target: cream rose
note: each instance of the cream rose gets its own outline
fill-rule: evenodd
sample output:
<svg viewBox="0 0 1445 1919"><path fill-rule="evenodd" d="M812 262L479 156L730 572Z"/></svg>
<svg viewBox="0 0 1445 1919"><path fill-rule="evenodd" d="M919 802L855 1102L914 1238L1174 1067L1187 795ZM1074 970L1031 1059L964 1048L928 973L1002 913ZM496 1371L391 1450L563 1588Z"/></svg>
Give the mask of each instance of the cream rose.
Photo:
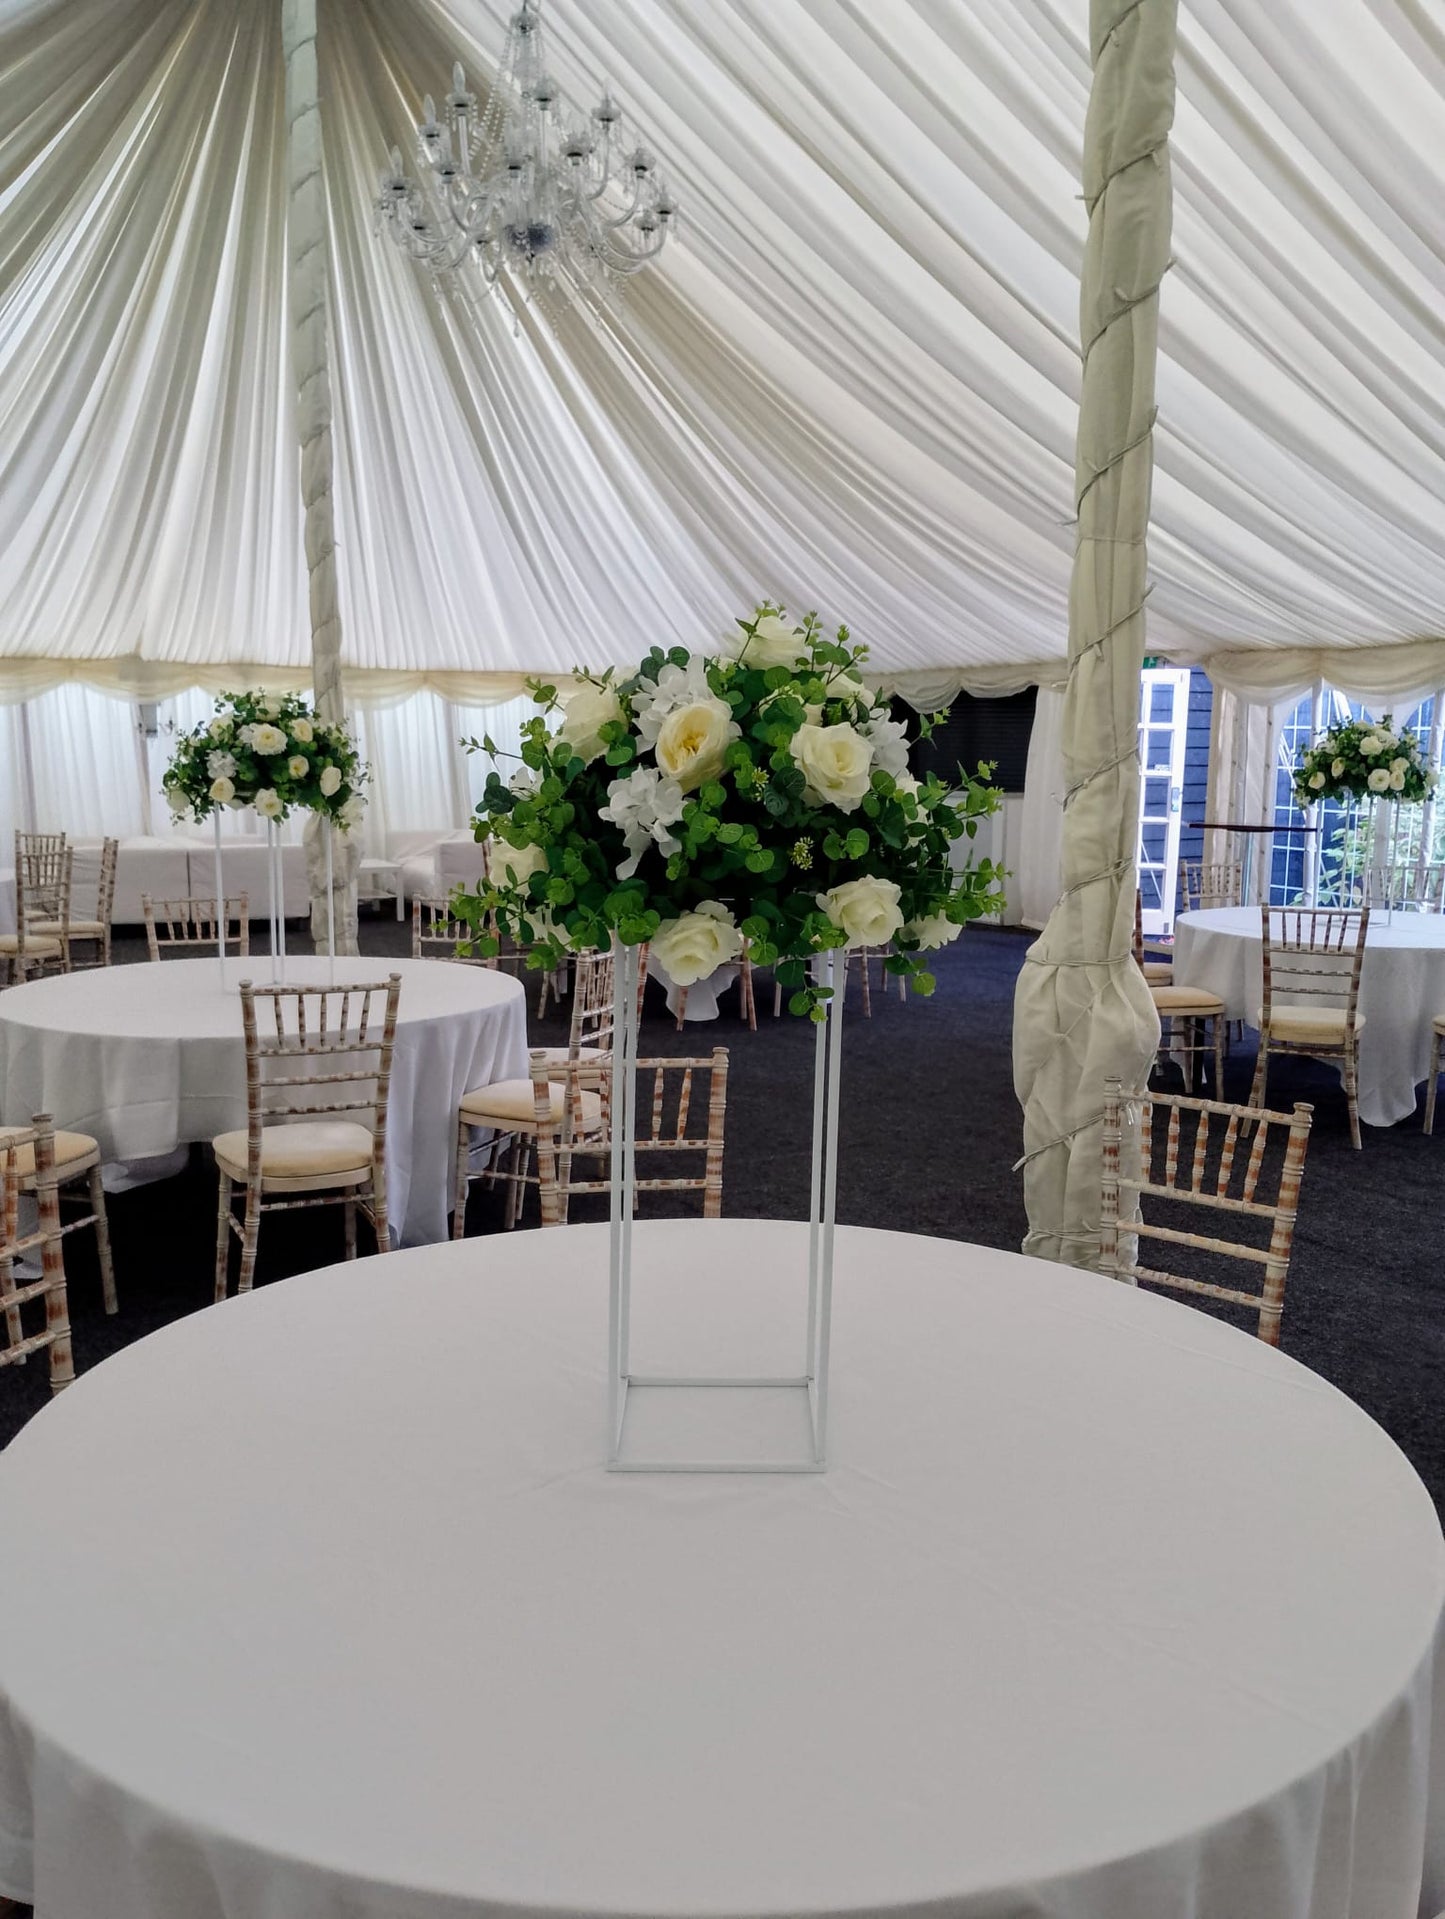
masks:
<svg viewBox="0 0 1445 1919"><path fill-rule="evenodd" d="M1403 791L1405 784L1406 776L1403 771L1392 770L1389 775L1389 781L1390 789L1395 792Z"/></svg>
<svg viewBox="0 0 1445 1919"><path fill-rule="evenodd" d="M181 818L188 812L190 803L186 795L181 791L174 789L168 789L166 793L167 802L171 812L176 818Z"/></svg>
<svg viewBox="0 0 1445 1919"><path fill-rule="evenodd" d="M1359 750L1364 757L1375 757L1385 750L1385 742L1374 734L1370 734L1361 739Z"/></svg>
<svg viewBox="0 0 1445 1919"><path fill-rule="evenodd" d="M523 890L534 873L546 869L547 861L545 850L535 844L517 848L504 841L493 840L488 864L495 877L500 869L500 876L513 886Z"/></svg>
<svg viewBox="0 0 1445 1919"><path fill-rule="evenodd" d="M848 948L886 945L904 924L900 903L900 887L896 882L866 876L859 879L843 882L816 897L817 905L845 935Z"/></svg>
<svg viewBox="0 0 1445 1919"><path fill-rule="evenodd" d="M665 776L675 781L684 793L693 790L723 770L727 748L742 730L733 720L729 703L710 697L674 709L663 721L656 738L655 753L657 765Z"/></svg>
<svg viewBox="0 0 1445 1919"><path fill-rule="evenodd" d="M333 796L339 789L342 783L342 775L340 769L334 765L329 765L323 769L319 779L319 788L322 795L328 798Z"/></svg>
<svg viewBox="0 0 1445 1919"><path fill-rule="evenodd" d="M1368 786L1370 791L1377 793L1385 792L1389 790L1392 777L1387 767L1376 767L1368 774Z"/></svg>
<svg viewBox="0 0 1445 1919"><path fill-rule="evenodd" d="M757 619L752 635L742 632L724 640L724 651L750 668L762 670L775 666L796 667L807 655L807 642L801 630L793 627L776 614L765 614Z"/></svg>
<svg viewBox="0 0 1445 1919"><path fill-rule="evenodd" d="M804 723L790 741L791 755L805 776L807 799L815 804L833 804L846 813L855 809L870 790L873 748L851 725L843 723L827 726Z"/></svg>
<svg viewBox="0 0 1445 1919"><path fill-rule="evenodd" d="M586 764L605 753L606 743L601 736L601 727L624 717L621 701L612 685L600 685L581 676L574 676L571 686L558 693L565 713L557 731L556 738L569 745Z"/></svg>
<svg viewBox="0 0 1445 1919"><path fill-rule="evenodd" d="M906 929L907 933L917 941L922 950L933 950L948 944L959 937L962 931L962 926L948 919L947 915L941 911L910 923Z"/></svg>
<svg viewBox="0 0 1445 1919"><path fill-rule="evenodd" d="M210 721L207 730L211 739L219 741L227 737L231 729L231 720L219 716Z"/></svg>
<svg viewBox="0 0 1445 1919"><path fill-rule="evenodd" d="M252 748L259 756L268 757L277 755L285 750L287 743L286 735L279 727L268 723L260 723L252 728Z"/></svg>
<svg viewBox="0 0 1445 1919"><path fill-rule="evenodd" d="M236 789L233 780L224 776L219 776L213 780L208 790L210 799L218 804L227 805L234 799Z"/></svg>
<svg viewBox="0 0 1445 1919"><path fill-rule="evenodd" d="M291 736L294 741L301 744L309 744L313 742L314 732L312 721L303 717L293 719L290 725Z"/></svg>
<svg viewBox="0 0 1445 1919"><path fill-rule="evenodd" d="M1340 758L1336 758L1332 764L1331 771L1332 777L1338 779L1343 775L1346 769L1346 764L1344 760Z"/></svg>
<svg viewBox="0 0 1445 1919"><path fill-rule="evenodd" d="M308 771L309 763L304 755L292 755L287 762L287 770L292 778L299 780L305 777Z"/></svg>
<svg viewBox="0 0 1445 1919"><path fill-rule="evenodd" d="M257 791L254 802L256 812L264 819L279 819L282 813L282 802L274 789L262 788Z"/></svg>
<svg viewBox="0 0 1445 1919"><path fill-rule="evenodd" d="M1326 785L1326 775L1321 771L1316 771L1311 776L1308 783L1311 789L1318 791Z"/></svg>
<svg viewBox="0 0 1445 1919"><path fill-rule="evenodd" d="M672 920L664 921L651 939L650 956L677 986L688 987L709 976L721 965L737 957L744 941L727 908L718 901L705 901L694 910Z"/></svg>
<svg viewBox="0 0 1445 1919"><path fill-rule="evenodd" d="M1391 772L1404 774L1409 771L1411 762L1407 757L1401 756L1394 759L1391 763Z"/></svg>

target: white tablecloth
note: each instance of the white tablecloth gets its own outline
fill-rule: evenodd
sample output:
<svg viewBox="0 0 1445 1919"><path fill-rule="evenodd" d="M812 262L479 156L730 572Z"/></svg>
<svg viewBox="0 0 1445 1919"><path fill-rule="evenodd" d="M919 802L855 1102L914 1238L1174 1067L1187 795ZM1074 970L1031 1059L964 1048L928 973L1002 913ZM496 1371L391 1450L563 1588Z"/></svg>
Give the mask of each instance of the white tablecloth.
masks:
<svg viewBox="0 0 1445 1919"><path fill-rule="evenodd" d="M0 993L0 1120L20 1124L39 1111L97 1138L107 1162L144 1161L245 1124L244 1048L237 981L246 973L260 984L269 977L270 959L228 960L228 987L223 991L215 958L164 961L51 977ZM393 1233L405 1245L445 1238L453 1168L456 1109L463 1091L490 1080L527 1074L525 1008L521 984L504 973L445 962L365 958L336 960L337 980L383 980L394 969L403 975L388 1119L388 1204ZM286 975L292 983L325 983L327 960L292 957Z"/></svg>
<svg viewBox="0 0 1445 1919"><path fill-rule="evenodd" d="M1396 912L1388 925L1382 913L1372 917L1362 970L1359 1009L1367 1021L1360 1040L1359 1110L1362 1121L1374 1126L1390 1126L1416 1112L1416 1088L1428 1075L1432 1019L1445 1011L1445 915ZM1261 924L1258 906L1207 910L1180 916L1175 923L1174 980L1205 988L1225 999L1229 1017L1256 1025L1262 997ZM1288 1067L1271 1067L1271 1083Z"/></svg>
<svg viewBox="0 0 1445 1919"><path fill-rule="evenodd" d="M604 1471L607 1229L579 1227L446 1246L301 1276L184 1319L108 1360L40 1414L0 1458L6 1604L0 1676L0 1891L38 1898L38 1919L516 1919L521 1915L896 1915L1004 1919L1414 1919L1421 1905L1430 1755L1445 1733L1430 1687L1445 1595L1445 1545L1425 1489L1384 1432L1318 1376L1195 1309L1071 1270L949 1242L843 1229L838 1246L830 1471L818 1477L629 1477ZM806 1230L728 1220L638 1227L635 1363L796 1367ZM710 1348L698 1328L741 1311L769 1336L721 1323ZM1445 1903L1437 1858L1423 1911Z"/></svg>

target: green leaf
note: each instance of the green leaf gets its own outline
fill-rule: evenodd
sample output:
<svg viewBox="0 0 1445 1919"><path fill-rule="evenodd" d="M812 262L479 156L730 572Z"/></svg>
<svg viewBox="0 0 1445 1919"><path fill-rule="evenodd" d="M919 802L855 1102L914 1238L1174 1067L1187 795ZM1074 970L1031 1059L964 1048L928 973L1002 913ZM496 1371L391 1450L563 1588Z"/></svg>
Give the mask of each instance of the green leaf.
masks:
<svg viewBox="0 0 1445 1919"><path fill-rule="evenodd" d="M623 766L635 758L635 745L629 737L613 741L607 748L605 758L607 764L613 766Z"/></svg>
<svg viewBox="0 0 1445 1919"><path fill-rule="evenodd" d="M743 838L745 828L738 821L725 821L718 824L716 838L721 845L728 846L734 845Z"/></svg>
<svg viewBox="0 0 1445 1919"><path fill-rule="evenodd" d="M864 857L869 848L870 842L867 832L860 828L851 828L846 837L846 856L851 860L858 860Z"/></svg>
<svg viewBox="0 0 1445 1919"><path fill-rule="evenodd" d="M763 847L748 851L745 861L747 870L756 874L766 873L773 867L774 859L773 853Z"/></svg>
<svg viewBox="0 0 1445 1919"><path fill-rule="evenodd" d="M914 974L912 982L913 990L921 996L927 997L932 995L936 988L936 979L934 975L925 971Z"/></svg>
<svg viewBox="0 0 1445 1919"><path fill-rule="evenodd" d="M811 1011L811 996L805 991L793 993L788 1002L789 1012L796 1016L800 1016Z"/></svg>
<svg viewBox="0 0 1445 1919"><path fill-rule="evenodd" d="M726 802L727 796L725 788L716 781L709 781L702 786L697 796L702 806L713 811L720 809Z"/></svg>

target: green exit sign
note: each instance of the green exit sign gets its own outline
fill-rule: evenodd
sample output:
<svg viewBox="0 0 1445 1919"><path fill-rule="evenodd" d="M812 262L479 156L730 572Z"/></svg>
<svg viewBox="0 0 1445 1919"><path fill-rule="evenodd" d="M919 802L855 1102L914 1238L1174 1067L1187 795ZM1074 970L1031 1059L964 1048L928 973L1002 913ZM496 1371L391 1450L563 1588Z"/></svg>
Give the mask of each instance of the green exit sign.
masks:
<svg viewBox="0 0 1445 1919"><path fill-rule="evenodd" d="M1145 655L1142 664L1144 670L1158 669L1165 664L1160 656Z"/></svg>

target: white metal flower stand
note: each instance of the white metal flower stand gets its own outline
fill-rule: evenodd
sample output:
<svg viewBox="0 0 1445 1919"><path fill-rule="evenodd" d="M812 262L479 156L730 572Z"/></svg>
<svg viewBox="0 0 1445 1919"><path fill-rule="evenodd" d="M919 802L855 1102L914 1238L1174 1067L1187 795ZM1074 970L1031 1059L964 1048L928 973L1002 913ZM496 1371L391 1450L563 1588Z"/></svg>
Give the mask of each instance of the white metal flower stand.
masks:
<svg viewBox="0 0 1445 1919"><path fill-rule="evenodd" d="M609 1468L617 1471L671 1473L797 1473L825 1471L826 1461L842 1023L843 956L829 953L818 963L819 983L832 989L825 1018L816 1028L806 1324L798 1330L803 1364L798 1373L758 1375L643 1373L632 1370L632 1234L634 1203L639 979L638 949L614 941L614 1032L611 1077L609 1380ZM734 1456L696 1457L682 1447L640 1450L631 1441L628 1414L641 1395L681 1396L689 1392L752 1394L759 1389L796 1396L805 1409L808 1444L795 1454L757 1459Z"/></svg>
<svg viewBox="0 0 1445 1919"><path fill-rule="evenodd" d="M279 822L270 819L267 823L268 918L272 984L286 984L286 942L282 856ZM214 864L219 972L223 991L227 986L225 893L223 881L220 809L213 811L214 841ZM329 984L335 984L335 909L333 885L334 851L333 846L334 824L329 815L325 819L327 923L327 953L329 964Z"/></svg>

